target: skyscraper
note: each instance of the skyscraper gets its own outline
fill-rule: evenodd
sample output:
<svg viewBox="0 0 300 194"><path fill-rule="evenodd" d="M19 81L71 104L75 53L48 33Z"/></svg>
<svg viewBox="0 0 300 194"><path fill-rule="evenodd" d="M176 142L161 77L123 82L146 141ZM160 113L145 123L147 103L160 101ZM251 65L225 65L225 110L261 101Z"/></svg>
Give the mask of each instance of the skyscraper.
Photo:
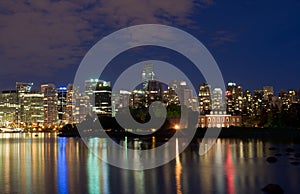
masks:
<svg viewBox="0 0 300 194"><path fill-rule="evenodd" d="M58 111L57 106L58 100L58 96L56 88L54 84L44 84L42 85L41 86L41 91L44 96L44 123L47 125L52 125L57 124L58 120Z"/></svg>
<svg viewBox="0 0 300 194"><path fill-rule="evenodd" d="M146 92L146 107L150 106L151 103L155 101L162 101L163 99L163 84L160 82L156 80L149 80L147 85L148 85Z"/></svg>
<svg viewBox="0 0 300 194"><path fill-rule="evenodd" d="M72 85L74 84L68 84L67 88L66 101L66 112L65 114L66 118L66 122L69 123L74 123L75 121L74 114L75 116L75 110L76 102L75 98L77 91L76 93L76 88Z"/></svg>
<svg viewBox="0 0 300 194"><path fill-rule="evenodd" d="M143 89L146 90L147 90L148 86L148 84L149 80L153 80L155 79L154 66L153 64L144 64L143 70L142 71L142 75Z"/></svg>
<svg viewBox="0 0 300 194"><path fill-rule="evenodd" d="M261 115L263 107L264 107L264 91L261 89L256 89L255 91L254 89L253 104L253 114L256 115Z"/></svg>
<svg viewBox="0 0 300 194"><path fill-rule="evenodd" d="M264 93L263 98L264 96L264 100L266 100L271 101L273 96L274 96L274 90L273 86L264 86L263 89Z"/></svg>
<svg viewBox="0 0 300 194"><path fill-rule="evenodd" d="M24 96L26 93L30 93L33 85L33 83L16 82L17 101L18 105L16 111L16 123L19 124L20 124L20 122L24 121L26 114L25 116L25 111L24 106L25 100Z"/></svg>
<svg viewBox="0 0 300 194"><path fill-rule="evenodd" d="M15 122L17 118L16 115L17 117L16 111L18 107L17 94L18 93L14 90L10 91L3 91L0 95L0 126L7 126Z"/></svg>
<svg viewBox="0 0 300 194"><path fill-rule="evenodd" d="M214 114L223 114L224 108L225 110L225 105L223 99L223 93L221 89L219 88L215 88L212 93L212 109L214 112Z"/></svg>
<svg viewBox="0 0 300 194"><path fill-rule="evenodd" d="M39 92L37 92L32 91L24 94L22 98L23 98L23 108L24 112L21 118L21 123L28 124L32 124L37 125L44 122L44 95Z"/></svg>
<svg viewBox="0 0 300 194"><path fill-rule="evenodd" d="M101 115L111 116L112 112L112 108L111 99L112 90L110 84L110 82L102 81L104 80L99 80L97 84L96 89L94 92L95 98L95 105L94 109L93 109L96 114Z"/></svg>
<svg viewBox="0 0 300 194"><path fill-rule="evenodd" d="M243 104L243 96L242 87L237 85L236 83L230 82L229 82L226 89L226 97L227 109L227 113L233 115L240 115L242 114Z"/></svg>
<svg viewBox="0 0 300 194"><path fill-rule="evenodd" d="M198 96L199 100L199 110L201 115L204 115L209 114L212 109L212 102L211 98L210 85L203 83L199 88L199 92Z"/></svg>
<svg viewBox="0 0 300 194"><path fill-rule="evenodd" d="M58 100L57 104L58 112L58 122L61 123L67 123L66 118L66 108L67 100L66 102L67 98L67 87L61 86L63 87L59 87L57 88Z"/></svg>

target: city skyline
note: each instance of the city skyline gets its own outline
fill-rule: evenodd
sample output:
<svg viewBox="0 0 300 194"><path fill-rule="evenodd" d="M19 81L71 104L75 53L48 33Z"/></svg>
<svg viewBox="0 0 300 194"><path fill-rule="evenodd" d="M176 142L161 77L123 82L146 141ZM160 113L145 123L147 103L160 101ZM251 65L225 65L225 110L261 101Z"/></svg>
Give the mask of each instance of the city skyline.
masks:
<svg viewBox="0 0 300 194"><path fill-rule="evenodd" d="M14 80L20 80L26 82L32 81L38 85L45 83L53 83L58 86L64 83L72 83L77 69L82 59L87 52L95 43L116 30L133 25L148 23L156 23L170 25L186 31L194 36L204 44L215 58L227 83L233 77L250 90L267 85L273 85L278 91L284 88L288 89L295 88L300 85L298 74L300 66L298 51L300 47L299 26L299 11L300 3L296 1L283 2L279 1L266 2L256 1L251 1L236 2L230 5L226 2L209 0L196 2L192 1L176 2L178 6L172 6L173 2L169 0L153 4L149 2L145 4L135 1L125 4L120 1L103 3L89 2L75 2L65 1L59 2L46 0L42 3L30 2L1 2L0 37L0 59L1 63L0 78L0 88L6 90L14 86ZM136 62L127 57L123 56L117 58L104 76L102 80L113 80L121 73L117 68L123 69ZM185 60L172 60L173 54L166 52L157 58L171 62L176 66L181 67L187 65ZM141 59L156 58L158 48L146 52L130 51L126 55L133 56L141 53ZM192 70L187 71L195 82L198 76Z"/></svg>
<svg viewBox="0 0 300 194"><path fill-rule="evenodd" d="M297 92L300 91L300 86L297 88L283 88L279 89L275 87L277 86L271 85L263 85L260 87L254 87L254 89L252 90L247 87L245 87L238 82L234 81L229 81L224 83L226 87L230 85L231 84L235 84L241 87L243 92L250 91L252 95L254 91L257 90L263 90L265 86L266 87L272 87L274 95L276 96L280 94L283 91L293 91ZM42 84L38 85L33 82L29 82L19 81L21 80L13 82L15 83L15 87L11 88L3 89L0 88L0 92L15 91L16 89L16 83L28 83L32 84L30 90L37 92L41 90L41 86L47 84L53 84L56 88L58 90L65 88L70 84L72 84L73 83L69 83L57 85L56 86L55 82L51 82L47 83L46 82L42 82ZM92 78L93 80L104 81L110 84L111 86L111 81L109 80L104 80L96 78ZM197 88L195 89L199 89L203 84L207 84L207 82L203 82L199 83ZM171 80L169 84L168 82L166 85L170 84L175 81L183 81L185 82L187 80ZM159 80L160 79L156 80L159 81ZM226 95L225 92L224 95ZM88 81L90 80L85 80ZM141 84L143 83L142 81Z"/></svg>

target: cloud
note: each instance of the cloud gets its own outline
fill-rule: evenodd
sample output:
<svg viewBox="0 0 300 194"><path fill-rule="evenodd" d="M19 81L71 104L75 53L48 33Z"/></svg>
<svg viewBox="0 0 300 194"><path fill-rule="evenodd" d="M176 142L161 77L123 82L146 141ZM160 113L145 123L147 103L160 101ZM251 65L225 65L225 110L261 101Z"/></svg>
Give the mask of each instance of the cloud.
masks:
<svg viewBox="0 0 300 194"><path fill-rule="evenodd" d="M234 42L236 41L236 35L231 33L231 32L223 30L219 30L221 31L216 31L211 39L212 41L211 45L216 46L221 46L227 43Z"/></svg>
<svg viewBox="0 0 300 194"><path fill-rule="evenodd" d="M85 1L79 0L68 0L60 1L44 0L32 1L28 0L18 1L0 1L0 54L1 66L0 75L8 75L25 74L29 76L50 76L55 74L58 70L69 67L71 65L79 65L80 59L91 46L102 37L116 29L126 26L147 23L155 23L175 25L188 25L193 23L190 17L196 9L212 5L213 1L209 0L201 0L197 1L189 0L165 0L161 1L153 0L89 0Z"/></svg>

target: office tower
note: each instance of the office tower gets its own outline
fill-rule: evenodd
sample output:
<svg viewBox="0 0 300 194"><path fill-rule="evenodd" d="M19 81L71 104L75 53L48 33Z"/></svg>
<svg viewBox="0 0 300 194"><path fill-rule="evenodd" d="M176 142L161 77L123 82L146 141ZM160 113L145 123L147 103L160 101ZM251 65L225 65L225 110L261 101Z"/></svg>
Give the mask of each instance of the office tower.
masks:
<svg viewBox="0 0 300 194"><path fill-rule="evenodd" d="M130 106L131 92L125 90L121 90L117 92L113 92L112 97L112 116L115 116L118 111L123 108L126 107Z"/></svg>
<svg viewBox="0 0 300 194"><path fill-rule="evenodd" d="M180 104L179 100L179 96L178 98L177 94L174 89L168 86L168 88L165 92L164 90L164 97L163 95L164 103L167 105L174 104L178 104L176 105Z"/></svg>
<svg viewBox="0 0 300 194"><path fill-rule="evenodd" d="M68 84L67 88L66 101L66 114L65 112L66 122L69 123L75 123L75 117L74 119L75 112L75 108L76 102L75 97L76 91L76 87L73 86L73 84Z"/></svg>
<svg viewBox="0 0 300 194"><path fill-rule="evenodd" d="M156 79L155 76L154 69L154 65L152 64L144 64L143 70L142 71L142 75L143 89L146 90L147 90L148 86L148 84L149 80L153 80Z"/></svg>
<svg viewBox="0 0 300 194"><path fill-rule="evenodd" d="M17 82L16 83L17 100L18 106L16 110L17 115L16 116L16 122L18 125L23 121L24 121L26 114L25 116L24 103L24 94L31 92L31 88L32 90L33 83Z"/></svg>
<svg viewBox="0 0 300 194"><path fill-rule="evenodd" d="M12 124L16 121L17 117L16 111L18 107L18 103L17 92L14 90L10 91L3 91L0 95L0 127L3 126L8 126Z"/></svg>
<svg viewBox="0 0 300 194"><path fill-rule="evenodd" d="M274 96L274 90L273 86L264 86L263 89L264 93L263 98L264 96L264 100L271 101L273 96Z"/></svg>
<svg viewBox="0 0 300 194"><path fill-rule="evenodd" d="M215 88L212 93L212 110L215 112L212 114L223 114L224 110L225 110L225 106L223 98L223 93L221 89L219 88Z"/></svg>
<svg viewBox="0 0 300 194"><path fill-rule="evenodd" d="M167 101L171 102L174 104L178 104L183 105L194 110L198 109L198 101L195 102L195 98L196 100L197 98L193 92L193 90L187 85L186 81L180 80L178 81L174 80L169 83L168 89L168 93L167 97L168 97ZM195 107L196 105L197 107L197 108Z"/></svg>
<svg viewBox="0 0 300 194"><path fill-rule="evenodd" d="M134 90L131 92L130 99L130 107L133 108L138 108L145 107L146 105L145 95L146 95L144 90Z"/></svg>
<svg viewBox="0 0 300 194"><path fill-rule="evenodd" d="M33 84L34 83L32 83L16 82L16 91L19 93L27 93L31 91Z"/></svg>
<svg viewBox="0 0 300 194"><path fill-rule="evenodd" d="M96 87L99 81L102 81L98 79L88 79L90 80L85 80L85 94L89 96L95 95L94 94L95 89L96 91Z"/></svg>
<svg viewBox="0 0 300 194"><path fill-rule="evenodd" d="M297 103L296 91L292 90L286 91L288 90L281 90L278 95L278 98L282 105L282 108L286 111L290 108L293 103Z"/></svg>
<svg viewBox="0 0 300 194"><path fill-rule="evenodd" d="M230 82L229 82L226 89L226 97L227 109L227 113L233 115L241 115L243 107L243 96L242 87L237 85L236 83Z"/></svg>
<svg viewBox="0 0 300 194"><path fill-rule="evenodd" d="M63 86L62 87L58 87L57 90L58 100L57 104L58 112L58 122L63 124L67 123L66 118L66 112L67 96L67 87Z"/></svg>
<svg viewBox="0 0 300 194"><path fill-rule="evenodd" d="M85 80L85 94L89 97L90 101L88 106L89 106L91 110L90 114L93 112L99 115L111 115L111 89L110 82L105 81L103 80L95 79Z"/></svg>
<svg viewBox="0 0 300 194"><path fill-rule="evenodd" d="M262 111L262 109L263 109L265 105L264 98L264 90L260 89L256 89L255 91L254 89L253 102L253 114L256 115L261 115Z"/></svg>
<svg viewBox="0 0 300 194"><path fill-rule="evenodd" d="M204 115L209 114L212 109L212 102L210 89L210 85L203 83L199 88L198 98L199 100L199 110L201 115Z"/></svg>
<svg viewBox="0 0 300 194"><path fill-rule="evenodd" d="M41 92L44 96L44 124L49 125L54 125L58 123L58 110L57 106L58 100L58 96L56 88L54 84L45 84L41 85Z"/></svg>
<svg viewBox="0 0 300 194"><path fill-rule="evenodd" d="M75 100L75 106L72 113L73 115L74 123L79 123L85 120L86 116L90 114L91 114L89 104L90 101L89 96L88 96L84 94L79 93L75 93L75 98L72 99Z"/></svg>
<svg viewBox="0 0 300 194"><path fill-rule="evenodd" d="M253 99L252 94L250 90L245 90L243 93L243 108L242 112L243 116L253 116Z"/></svg>
<svg viewBox="0 0 300 194"><path fill-rule="evenodd" d="M97 115L102 115L111 116L112 112L112 108L111 99L112 90L110 84L110 82L102 81L104 80L99 80L97 84L96 89L94 92L95 107L94 105L93 110Z"/></svg>
<svg viewBox="0 0 300 194"><path fill-rule="evenodd" d="M171 81L168 86L168 87L167 91L164 92L164 101L166 104L167 105L174 104L179 105L180 103L179 98L175 90L177 90L178 86L178 85L177 81Z"/></svg>
<svg viewBox="0 0 300 194"><path fill-rule="evenodd" d="M155 101L162 101L163 99L163 84L160 82L156 80L149 80L147 86L148 84L146 91L146 107L150 106L151 103Z"/></svg>
<svg viewBox="0 0 300 194"><path fill-rule="evenodd" d="M44 123L44 96L42 93L33 91L29 91L31 92L24 93L22 99L23 97L23 104L22 104L24 112L21 118L21 124L23 123L27 125L34 125L36 126L42 123Z"/></svg>
<svg viewBox="0 0 300 194"><path fill-rule="evenodd" d="M189 108L190 108L194 111L200 112L199 111L199 103L197 97L192 97L190 98L188 104L189 102Z"/></svg>

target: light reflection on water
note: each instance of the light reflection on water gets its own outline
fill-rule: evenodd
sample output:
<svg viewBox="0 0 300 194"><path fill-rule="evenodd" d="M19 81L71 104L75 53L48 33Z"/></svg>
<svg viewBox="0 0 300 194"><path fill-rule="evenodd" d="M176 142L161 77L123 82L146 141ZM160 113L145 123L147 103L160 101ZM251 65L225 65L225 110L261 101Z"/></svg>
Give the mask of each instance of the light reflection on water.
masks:
<svg viewBox="0 0 300 194"><path fill-rule="evenodd" d="M0 133L0 193L87 193L91 194L96 193L112 194L117 193L175 193L179 194L192 193L261 193L260 189L269 183L276 183L281 185L287 193L299 193L300 167L289 165L291 156L285 154L285 148L293 147L300 153L300 145L290 143L286 144L273 144L259 140L218 139L215 145L208 153L202 156L198 156L200 140L194 142L178 157L164 166L144 171L134 171L119 169L101 161L94 153L98 153L104 159L109 156L117 157L119 153L114 153L106 139L95 138L89 139L89 150L79 138L58 138L53 134L46 134L40 133L37 137L32 134L6 134ZM150 148L157 142L153 139L147 143L125 139L121 144L130 148L141 145ZM284 154L276 164L268 164L264 158L278 152ZM173 146L175 152L179 152L178 147L183 141L178 138ZM269 148L274 146L281 149L277 151L270 151ZM121 153L125 157L130 157L125 153ZM155 155L150 153L149 157Z"/></svg>

